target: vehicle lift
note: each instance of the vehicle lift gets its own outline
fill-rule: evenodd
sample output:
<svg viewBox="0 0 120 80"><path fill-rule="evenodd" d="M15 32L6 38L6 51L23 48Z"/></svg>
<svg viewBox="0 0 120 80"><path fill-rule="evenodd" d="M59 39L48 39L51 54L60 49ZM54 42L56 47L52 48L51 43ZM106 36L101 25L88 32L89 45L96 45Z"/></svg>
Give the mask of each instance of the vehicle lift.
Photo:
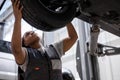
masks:
<svg viewBox="0 0 120 80"><path fill-rule="evenodd" d="M99 68L98 61L98 57L110 56L115 55L119 55L120 53L120 47L115 47L102 44L97 42L99 34L99 30L95 30L97 31L95 33L91 31L90 32L90 37L89 42L82 42L85 44L83 44L78 40L77 44L76 55L76 65L78 73L81 79L82 80L100 80ZM95 27L91 27L96 29L98 28ZM83 39L85 37L83 34ZM83 48L81 48L81 47L82 44L82 47L85 47ZM80 37L81 38L82 40L82 37Z"/></svg>

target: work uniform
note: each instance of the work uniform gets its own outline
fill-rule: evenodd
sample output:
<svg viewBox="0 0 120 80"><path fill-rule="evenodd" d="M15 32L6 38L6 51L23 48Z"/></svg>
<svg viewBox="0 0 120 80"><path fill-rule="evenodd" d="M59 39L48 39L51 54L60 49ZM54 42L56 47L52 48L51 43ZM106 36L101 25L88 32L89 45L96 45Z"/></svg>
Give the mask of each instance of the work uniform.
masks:
<svg viewBox="0 0 120 80"><path fill-rule="evenodd" d="M45 79L48 80L64 80L62 79L62 75L61 68L62 70L61 58L64 53L63 52L63 42L61 41L56 43L55 43L45 47L42 46L42 47L36 50L37 49L26 48L26 52L27 54L24 64L20 65L19 65L21 69L25 72L25 77L24 75L25 80L32 80L31 78L35 79L38 80L42 80L37 78L38 76L45 80ZM39 54L46 56L44 57L46 58L41 57L41 58L37 56L41 55ZM50 68L51 66L52 70L48 71L47 68ZM40 66L43 62L44 66L39 67L39 64ZM50 75L45 75L43 74L48 74L46 73L50 73ZM47 61L46 62L48 62L49 63L45 63L45 62L45 60L49 60ZM32 69L36 69L34 70L32 72ZM31 77L31 75L35 75L33 76ZM37 63L37 67L36 65ZM35 64L35 68L34 66ZM40 54L39 53L40 51ZM49 65L50 64L52 65Z"/></svg>

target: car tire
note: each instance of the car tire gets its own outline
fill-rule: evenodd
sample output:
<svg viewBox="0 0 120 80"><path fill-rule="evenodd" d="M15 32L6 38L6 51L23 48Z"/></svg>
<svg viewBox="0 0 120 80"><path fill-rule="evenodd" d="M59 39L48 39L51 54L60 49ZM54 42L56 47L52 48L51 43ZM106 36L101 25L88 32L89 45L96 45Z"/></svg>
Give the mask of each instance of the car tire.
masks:
<svg viewBox="0 0 120 80"><path fill-rule="evenodd" d="M22 10L23 15L23 19L27 22L32 26L38 29L45 31L53 31L63 27L68 23L75 17L76 11L76 6L73 2L72 4L72 1L68 1L67 0L65 1L68 2L68 5L65 5L63 8L63 10L56 12L58 11L54 11L45 6L45 5L41 2L46 0L21 0L21 3L23 7L23 12Z"/></svg>

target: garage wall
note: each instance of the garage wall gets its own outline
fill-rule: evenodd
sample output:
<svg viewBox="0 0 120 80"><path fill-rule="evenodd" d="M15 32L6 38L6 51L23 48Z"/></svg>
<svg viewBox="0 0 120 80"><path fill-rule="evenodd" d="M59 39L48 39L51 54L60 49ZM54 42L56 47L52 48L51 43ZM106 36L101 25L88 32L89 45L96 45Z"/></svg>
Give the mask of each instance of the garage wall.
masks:
<svg viewBox="0 0 120 80"><path fill-rule="evenodd" d="M100 76L101 80L120 80L120 61L119 63L120 59L120 54L117 55L107 56L100 57L98 58L100 70ZM107 45L116 47L120 47L120 38L119 37L105 31L101 30L101 32L99 36L99 43L101 43Z"/></svg>

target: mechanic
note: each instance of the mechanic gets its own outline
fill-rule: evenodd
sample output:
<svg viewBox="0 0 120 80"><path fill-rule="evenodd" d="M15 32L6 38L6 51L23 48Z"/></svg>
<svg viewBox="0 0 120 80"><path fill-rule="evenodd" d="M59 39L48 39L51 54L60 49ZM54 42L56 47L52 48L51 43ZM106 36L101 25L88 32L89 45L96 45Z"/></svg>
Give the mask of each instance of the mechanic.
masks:
<svg viewBox="0 0 120 80"><path fill-rule="evenodd" d="M68 23L66 26L68 33L68 37L60 41L47 46L48 47L44 47L41 42L41 38L37 36L39 35L33 31L29 31L24 34L22 38L21 37L21 24L22 14L23 6L20 5L20 1L18 0L12 0L13 11L15 19L13 31L11 42L12 52L15 58L16 62L20 68L24 73L23 75L23 79L20 80L27 80L63 80L62 77L62 67L61 58L65 53L67 51L71 48L76 41L78 37L73 25L71 24L73 23ZM23 43L24 45L24 46L22 45Z"/></svg>

